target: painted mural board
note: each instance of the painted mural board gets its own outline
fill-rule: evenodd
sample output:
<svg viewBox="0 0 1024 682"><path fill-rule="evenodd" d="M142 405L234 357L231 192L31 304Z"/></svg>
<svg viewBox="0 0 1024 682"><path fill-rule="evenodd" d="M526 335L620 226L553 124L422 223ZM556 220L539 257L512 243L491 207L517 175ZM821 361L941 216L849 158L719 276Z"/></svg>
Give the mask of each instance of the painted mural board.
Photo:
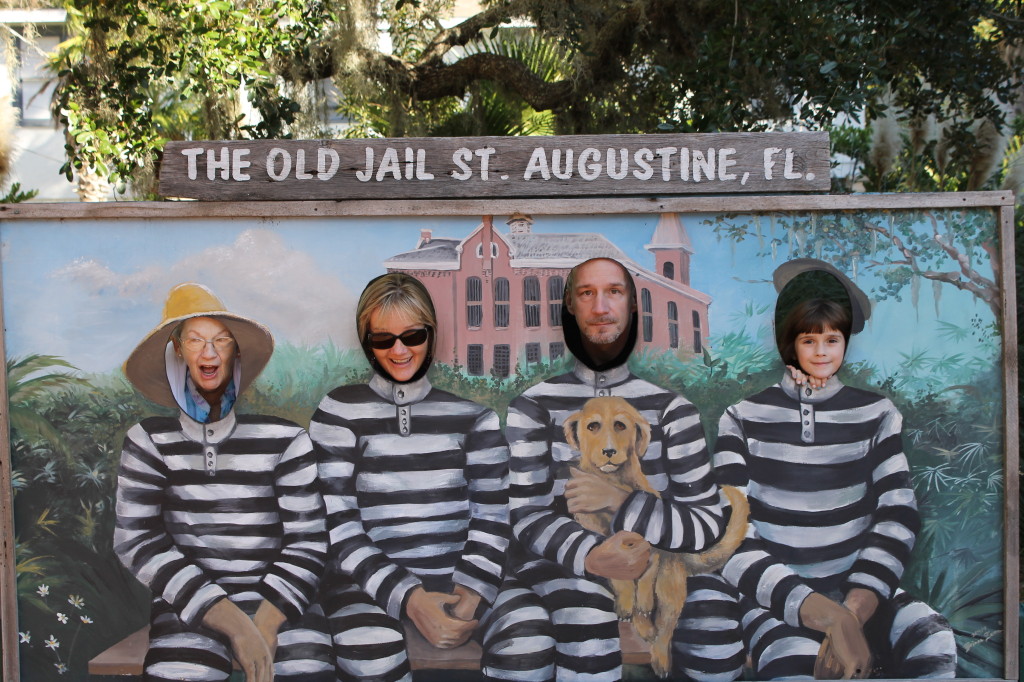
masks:
<svg viewBox="0 0 1024 682"><path fill-rule="evenodd" d="M957 677L977 679L1017 678L1018 508L1016 361L1012 243L1012 194L974 193L957 195L792 196L712 198L475 200L399 202L136 203L121 205L25 205L0 207L0 230L7 402L3 427L4 679L88 679L88 662L147 624L149 597L112 553L113 499L122 438L130 425L161 410L127 385L120 367L136 343L158 322L163 298L172 285L186 280L207 284L233 310L267 324L278 342L273 358L238 411L281 416L306 426L322 396L338 385L366 382L371 372L354 333L355 300L368 280L389 271L406 272L425 283L439 311L434 385L493 408L504 419L510 402L531 385L567 371L570 361L555 313L569 268L588 257L607 256L624 263L638 286L639 342L629 366L639 376L683 395L697 406L712 451L723 410L778 381L783 371L773 338L774 273L785 262L806 256L831 263L867 293L874 309L864 331L852 337L841 377L846 384L889 397L904 416L902 438L923 523L900 586L947 618L957 639ZM634 679L654 679L646 666L628 667Z"/></svg>

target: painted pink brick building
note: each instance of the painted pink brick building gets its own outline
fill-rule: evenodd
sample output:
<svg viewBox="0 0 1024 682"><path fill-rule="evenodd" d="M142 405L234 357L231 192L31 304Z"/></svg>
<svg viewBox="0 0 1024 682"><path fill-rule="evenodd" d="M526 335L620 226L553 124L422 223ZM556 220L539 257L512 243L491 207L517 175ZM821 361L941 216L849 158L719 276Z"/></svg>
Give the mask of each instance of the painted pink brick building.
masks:
<svg viewBox="0 0 1024 682"><path fill-rule="evenodd" d="M690 287L690 261L694 249L677 213L662 214L647 249L655 256L654 270L642 268L602 235L590 233L534 233L532 217L516 213L508 219L509 233L498 232L490 215L465 239L437 238L424 229L414 249L394 256L383 262L388 272L404 271L422 280L435 302L439 325L436 358L439 362L461 364L470 375L508 376L519 363L528 364L565 354L560 315L565 278L572 266L592 257L614 258L630 269L636 283L639 312L638 346L674 350L684 355L700 353L707 340L709 296Z"/></svg>

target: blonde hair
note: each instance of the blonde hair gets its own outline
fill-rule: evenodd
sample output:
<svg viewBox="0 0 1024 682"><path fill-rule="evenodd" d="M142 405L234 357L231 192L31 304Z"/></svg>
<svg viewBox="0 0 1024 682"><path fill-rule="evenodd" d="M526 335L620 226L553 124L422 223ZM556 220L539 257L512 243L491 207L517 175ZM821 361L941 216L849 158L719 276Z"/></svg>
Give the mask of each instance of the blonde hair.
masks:
<svg viewBox="0 0 1024 682"><path fill-rule="evenodd" d="M357 331L361 344L365 344L369 328L371 314L377 311L384 315L395 310L406 314L433 330L437 328L437 318L431 298L424 285L416 278L404 273L392 272L373 279L365 288L359 298L356 313Z"/></svg>

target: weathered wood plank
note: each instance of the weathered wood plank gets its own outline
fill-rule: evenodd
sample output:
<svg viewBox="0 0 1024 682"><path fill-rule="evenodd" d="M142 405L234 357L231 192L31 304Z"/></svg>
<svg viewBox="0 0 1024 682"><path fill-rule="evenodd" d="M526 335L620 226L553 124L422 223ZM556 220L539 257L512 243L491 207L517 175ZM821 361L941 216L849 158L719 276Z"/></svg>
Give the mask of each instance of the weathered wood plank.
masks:
<svg viewBox="0 0 1024 682"><path fill-rule="evenodd" d="M448 138L412 138L368 140L277 140L169 142L164 150L160 173L161 195L221 201L227 200L356 199L551 196L827 192L830 187L829 135L824 132L795 133L740 133Z"/></svg>
<svg viewBox="0 0 1024 682"><path fill-rule="evenodd" d="M2 669L4 682L13 682L20 679L18 640L18 613L16 579L15 532L13 513L13 489L7 373L5 369L0 375L0 449L0 644L2 648ZM0 358L6 358L4 331L2 277L0 280Z"/></svg>
<svg viewBox="0 0 1024 682"><path fill-rule="evenodd" d="M1005 615L1004 634L1005 649L1004 678L1018 680L1020 668L1020 622L1017 616L1020 601L1020 549L1018 532L1020 496L1019 463L1020 434L1019 429L1018 381L1019 377L1017 334L1017 312L1015 266L1014 211L1013 206L1005 206L1000 212L1000 269L1003 298L1002 303L1003 344L1005 449L1004 478L1005 483L1004 534L1005 549L1004 584Z"/></svg>
<svg viewBox="0 0 1024 682"><path fill-rule="evenodd" d="M34 220L136 218L297 217L482 215L509 215L518 212L534 215L618 214L675 212L682 213L774 211L785 212L824 210L902 210L918 208L963 208L1009 206L1014 205L1014 194L1008 191L953 193L774 196L686 197L552 199L375 200L335 201L202 202L194 201L76 203L40 203L0 204L0 220Z"/></svg>

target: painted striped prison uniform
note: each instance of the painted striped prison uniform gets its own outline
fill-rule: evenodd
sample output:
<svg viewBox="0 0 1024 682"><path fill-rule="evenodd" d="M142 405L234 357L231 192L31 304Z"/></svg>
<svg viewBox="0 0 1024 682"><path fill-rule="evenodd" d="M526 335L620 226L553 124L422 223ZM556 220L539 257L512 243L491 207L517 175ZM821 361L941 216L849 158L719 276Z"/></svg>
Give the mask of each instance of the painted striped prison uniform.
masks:
<svg viewBox="0 0 1024 682"><path fill-rule="evenodd" d="M851 588L864 588L877 594L881 606L865 628L881 676L906 678L954 676L956 663L955 639L941 615L897 589L921 523L901 441L902 418L892 402L882 396L844 386L834 376L823 389L800 388L787 375L782 382L731 407L722 415L714 460L719 482L745 488L751 505L751 526L743 545L721 571L724 578L739 590L744 630L759 679L812 675L822 635L801 626L798 610L813 590L841 603Z"/></svg>
<svg viewBox="0 0 1024 682"><path fill-rule="evenodd" d="M124 442L117 488L114 548L123 564L153 592L150 647L145 660L147 679L226 680L231 673L232 653L226 637L201 625L206 612L225 596L251 616L265 599L288 617L279 634L275 665L275 679L333 680L329 638L322 614L310 607L323 569L327 545L324 504L316 482L316 464L307 432L291 422L267 416L237 416L233 411L219 421L201 425L186 415L148 418L129 430Z"/></svg>
<svg viewBox="0 0 1024 682"><path fill-rule="evenodd" d="M508 521L508 448L494 411L432 387L426 378L406 384L395 384L376 374L369 385L339 387L326 396L314 415L310 427L327 508L330 545L324 601L333 632L339 674L345 679L410 679L401 623L409 593L418 587L437 592L450 592L456 584L472 589L482 597L483 611L475 635L484 645L482 669L487 679L538 680L552 677L553 646L548 615L534 595L503 579L510 532Z"/></svg>
<svg viewBox="0 0 1024 682"><path fill-rule="evenodd" d="M662 494L661 499L642 490L631 493L612 521L612 532L626 530L641 534L654 546L671 551L701 551L719 540L727 520L713 476L697 408L680 396L635 377L625 365L597 373L578 361L573 372L547 380L529 389L511 403L506 424L511 450L510 511L516 541L516 577L539 593L552 614L558 646L558 675L560 679L613 680L622 678L621 657L613 598L605 581L584 571L585 556L605 538L579 525L567 511L564 492L571 465L579 459L565 441L562 423L589 399L610 394L624 398L651 423L650 444L642 459L642 468L652 487ZM691 632L676 628L674 665L697 679L714 678L735 679L743 663L737 623L735 633Z"/></svg>

